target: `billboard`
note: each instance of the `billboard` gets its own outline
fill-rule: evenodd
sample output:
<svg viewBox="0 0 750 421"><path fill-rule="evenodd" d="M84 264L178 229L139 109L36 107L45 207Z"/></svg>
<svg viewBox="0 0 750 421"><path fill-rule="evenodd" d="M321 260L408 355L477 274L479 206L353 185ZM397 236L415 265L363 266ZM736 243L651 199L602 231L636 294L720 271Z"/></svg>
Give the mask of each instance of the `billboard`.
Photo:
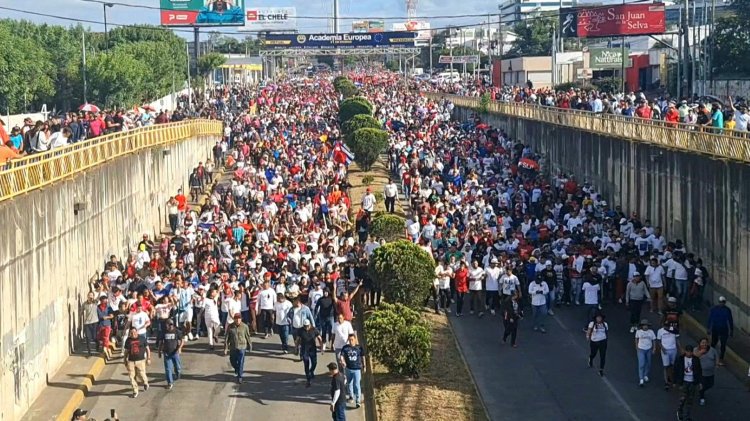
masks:
<svg viewBox="0 0 750 421"><path fill-rule="evenodd" d="M245 0L160 0L160 17L161 25L170 26L243 26L245 22Z"/></svg>
<svg viewBox="0 0 750 421"><path fill-rule="evenodd" d="M590 60L589 67L593 69L620 69L623 64L623 58L626 57L625 67L632 67L632 60L628 58L629 56L629 50L625 48L625 54L623 55L623 50L620 48L589 48Z"/></svg>
<svg viewBox="0 0 750 421"><path fill-rule="evenodd" d="M431 27L429 22L423 21L409 21L405 22L399 23L394 23L392 27L392 31L405 31L416 32L416 45L421 46L428 45L431 39Z"/></svg>
<svg viewBox="0 0 750 421"><path fill-rule="evenodd" d="M384 32L385 28L384 20L358 20L352 22L352 33L369 33Z"/></svg>
<svg viewBox="0 0 750 421"><path fill-rule="evenodd" d="M414 47L415 34L412 32L384 32L380 33L356 33L334 34L281 34L271 33L267 35L263 41L263 48L268 49L335 49L393 47Z"/></svg>
<svg viewBox="0 0 750 421"><path fill-rule="evenodd" d="M245 26L239 29L242 31L286 31L297 29L296 7L256 7L254 8L247 8L245 12Z"/></svg>
<svg viewBox="0 0 750 421"><path fill-rule="evenodd" d="M560 9L560 26L563 37L592 38L601 37L662 34L666 31L665 8L663 3L632 4L597 6Z"/></svg>
<svg viewBox="0 0 750 421"><path fill-rule="evenodd" d="M480 57L476 55L462 56L449 56L441 55L439 58L439 64L476 64L480 63Z"/></svg>

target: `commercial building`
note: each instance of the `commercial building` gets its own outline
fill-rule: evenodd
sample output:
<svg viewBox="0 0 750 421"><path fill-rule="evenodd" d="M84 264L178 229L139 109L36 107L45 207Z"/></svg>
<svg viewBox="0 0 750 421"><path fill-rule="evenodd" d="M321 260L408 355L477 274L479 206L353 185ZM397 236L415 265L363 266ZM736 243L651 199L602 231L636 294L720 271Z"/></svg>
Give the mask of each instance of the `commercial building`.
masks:
<svg viewBox="0 0 750 421"><path fill-rule="evenodd" d="M562 7L571 7L577 5L577 0L506 0L499 5L502 23L512 25L526 18L546 12L553 12L557 11Z"/></svg>

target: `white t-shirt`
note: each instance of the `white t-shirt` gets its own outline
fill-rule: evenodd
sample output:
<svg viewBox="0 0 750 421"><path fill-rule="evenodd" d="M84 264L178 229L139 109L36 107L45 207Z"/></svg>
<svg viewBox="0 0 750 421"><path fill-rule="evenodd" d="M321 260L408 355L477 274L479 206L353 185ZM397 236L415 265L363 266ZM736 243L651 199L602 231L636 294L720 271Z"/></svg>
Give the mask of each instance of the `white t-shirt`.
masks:
<svg viewBox="0 0 750 421"><path fill-rule="evenodd" d="M437 287L440 289L446 289L450 288L450 282L453 272L451 268L447 266L438 265L435 271L437 282Z"/></svg>
<svg viewBox="0 0 750 421"><path fill-rule="evenodd" d="M664 274L664 269L660 266L652 267L654 266L649 265L646 269L644 274L646 277L650 288L659 288L663 287L663 282L662 277Z"/></svg>
<svg viewBox="0 0 750 421"><path fill-rule="evenodd" d="M486 279L486 291L499 291L499 279L501 274L501 270L497 267L493 268L492 267L485 269Z"/></svg>
<svg viewBox="0 0 750 421"><path fill-rule="evenodd" d="M258 305L260 310L274 310L274 305L276 298L276 293L273 288L269 288L261 291L258 297Z"/></svg>
<svg viewBox="0 0 750 421"><path fill-rule="evenodd" d="M287 315L289 311L293 306L291 302L287 300L282 301L284 302L276 302L274 305L274 309L276 317L275 324L280 325L288 325Z"/></svg>
<svg viewBox="0 0 750 421"><path fill-rule="evenodd" d="M503 295L509 296L514 294L520 287L520 282L517 277L513 274L509 275L505 274L500 278L500 283L502 287L502 291Z"/></svg>
<svg viewBox="0 0 750 421"><path fill-rule="evenodd" d="M542 281L541 283L533 282L529 284L529 288L528 292L531 297L531 302L532 306L541 306L546 304L546 294L550 292L546 282Z"/></svg>
<svg viewBox="0 0 750 421"><path fill-rule="evenodd" d="M598 294L600 290L600 285L598 284L593 285L589 282L585 282L582 287L582 289L584 292L584 304L591 305L595 305L599 303L598 301L599 297Z"/></svg>
<svg viewBox="0 0 750 421"><path fill-rule="evenodd" d="M653 345L653 341L657 338L654 333L653 330L649 329L645 330L639 328L635 333L635 337L638 341L638 349L648 350L652 349Z"/></svg>
<svg viewBox="0 0 750 421"><path fill-rule="evenodd" d="M469 275L469 289L473 291L482 291L482 277L485 271L481 268L478 267L470 270Z"/></svg>
<svg viewBox="0 0 750 421"><path fill-rule="evenodd" d="M694 380L693 363L693 358L697 358L695 357L691 358L685 358L684 361L684 377L683 377L685 382L693 382Z"/></svg>
<svg viewBox="0 0 750 421"><path fill-rule="evenodd" d="M334 338L334 349L340 349L344 347L347 343L349 335L355 333L353 327L349 321L344 321L342 324L335 323L333 328Z"/></svg>
<svg viewBox="0 0 750 421"><path fill-rule="evenodd" d="M139 311L131 315L130 318L131 327L136 328L138 335L143 335L147 333L147 323L149 322L150 318L147 313L143 311Z"/></svg>
<svg viewBox="0 0 750 421"><path fill-rule="evenodd" d="M675 334L663 328L660 328L657 333L657 338L660 342L663 349L677 349L677 338L680 334Z"/></svg>
<svg viewBox="0 0 750 421"><path fill-rule="evenodd" d="M598 342L607 339L608 325L606 322L599 324L595 324L593 321L589 323L588 327L591 331L590 341L594 342Z"/></svg>

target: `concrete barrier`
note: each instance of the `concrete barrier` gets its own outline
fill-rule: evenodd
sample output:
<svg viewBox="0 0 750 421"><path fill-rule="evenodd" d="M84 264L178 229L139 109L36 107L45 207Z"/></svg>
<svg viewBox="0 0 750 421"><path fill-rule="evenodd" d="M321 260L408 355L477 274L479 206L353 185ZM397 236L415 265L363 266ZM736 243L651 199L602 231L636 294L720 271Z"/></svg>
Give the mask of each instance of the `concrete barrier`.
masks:
<svg viewBox="0 0 750 421"><path fill-rule="evenodd" d="M142 232L157 235L166 224L165 203L178 188L186 186L189 173L196 164L210 157L212 147L218 139L218 135L196 137L163 147L152 148L124 156L71 178L0 204L0 220L4 226L5 241L0 242L0 400L0 420L14 421L22 416L69 354L75 350L81 332L79 309L88 291L87 281L112 253L122 258L135 248Z"/></svg>

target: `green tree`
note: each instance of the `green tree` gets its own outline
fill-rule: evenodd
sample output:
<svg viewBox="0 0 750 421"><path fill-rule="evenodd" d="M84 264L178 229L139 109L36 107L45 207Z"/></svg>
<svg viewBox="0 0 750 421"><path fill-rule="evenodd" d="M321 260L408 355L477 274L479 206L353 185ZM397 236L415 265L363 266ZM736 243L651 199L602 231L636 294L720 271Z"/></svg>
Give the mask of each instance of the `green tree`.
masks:
<svg viewBox="0 0 750 421"><path fill-rule="evenodd" d="M347 144L356 130L363 128L383 129L384 125L376 119L370 115L366 114L358 114L353 117L347 121L342 125L342 131L345 137Z"/></svg>
<svg viewBox="0 0 750 421"><path fill-rule="evenodd" d="M741 76L750 76L750 60L748 60L748 51L750 51L750 0L735 0L732 5L735 14L719 18L715 25L715 36L709 41L713 46L713 53L714 73L724 73Z"/></svg>
<svg viewBox="0 0 750 421"><path fill-rule="evenodd" d="M376 284L382 289L385 299L394 303L400 303L413 308L421 307L432 286L436 266L432 256L415 244L407 240L398 240L384 245L375 250L369 264L369 270Z"/></svg>
<svg viewBox="0 0 750 421"><path fill-rule="evenodd" d="M398 303L394 304L382 303L380 307L371 314L365 322L365 333L367 338L368 352L388 369L390 373L417 378L422 370L428 367L431 359L431 333L429 324L419 312Z"/></svg>
<svg viewBox="0 0 750 421"><path fill-rule="evenodd" d="M374 218L370 227L370 232L373 236L384 239L389 242L404 238L405 232L405 219L396 215L384 213L378 215Z"/></svg>
<svg viewBox="0 0 750 421"><path fill-rule="evenodd" d="M354 155L354 160L360 167L363 171L369 171L372 166L388 146L388 133L384 130L369 128L363 128L355 131L351 137L345 142Z"/></svg>
<svg viewBox="0 0 750 421"><path fill-rule="evenodd" d="M35 109L55 96L55 80L56 70L53 65L50 53L35 39L18 35L12 32L10 27L3 25L0 28L0 40L4 40L0 49L0 74L2 78L0 85L0 113L11 112L23 109L24 105L33 105Z"/></svg>
<svg viewBox="0 0 750 421"><path fill-rule="evenodd" d="M373 114L373 106L365 97L352 97L341 102L339 106L339 121L342 125L355 116L360 114L371 115Z"/></svg>
<svg viewBox="0 0 750 421"><path fill-rule="evenodd" d="M98 53L88 61L87 69L90 76L89 81L91 101L105 107L124 107L129 108L136 104L142 103L148 96L147 81L153 70L127 50L126 46L121 45L111 51Z"/></svg>
<svg viewBox="0 0 750 421"><path fill-rule="evenodd" d="M548 16L547 17L523 20L514 25L513 31L518 37L513 43L508 53L503 58L511 58L525 56L550 56L552 47L552 29L557 17Z"/></svg>
<svg viewBox="0 0 750 421"><path fill-rule="evenodd" d="M338 81L339 82L334 81L334 87L336 91L341 94L345 98L349 98L359 94L359 90L351 81L347 79L343 79Z"/></svg>
<svg viewBox="0 0 750 421"><path fill-rule="evenodd" d="M209 53L202 56L198 59L198 68L201 75L205 77L211 74L212 71L226 63L226 57L219 53Z"/></svg>

